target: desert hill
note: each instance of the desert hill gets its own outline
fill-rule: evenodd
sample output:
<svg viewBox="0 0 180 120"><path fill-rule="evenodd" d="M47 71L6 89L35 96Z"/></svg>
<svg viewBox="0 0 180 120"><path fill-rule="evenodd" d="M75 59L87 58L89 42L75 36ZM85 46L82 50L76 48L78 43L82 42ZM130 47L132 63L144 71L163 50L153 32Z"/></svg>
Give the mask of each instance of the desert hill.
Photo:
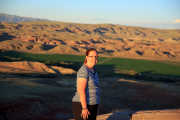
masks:
<svg viewBox="0 0 180 120"><path fill-rule="evenodd" d="M169 60L180 61L180 30L169 30L155 29L136 27L125 26L121 25L105 24L81 24L69 23L46 21L38 21L34 22L24 22L14 23L0 22L0 50L11 50L27 52L34 53L47 53L51 54L55 53L62 54L75 54L79 55L84 53L88 47L95 47L99 52L101 56L112 56L116 57L137 58L146 59L165 60Z"/></svg>
<svg viewBox="0 0 180 120"><path fill-rule="evenodd" d="M75 71L69 68L65 68L58 66L48 66L44 64L39 62L24 61L21 61L17 62L0 62L0 72L5 73L14 74L12 73L16 74L18 73L25 74L29 73L30 74L36 73L41 74L64 74L62 75L67 74L74 74L75 72Z"/></svg>

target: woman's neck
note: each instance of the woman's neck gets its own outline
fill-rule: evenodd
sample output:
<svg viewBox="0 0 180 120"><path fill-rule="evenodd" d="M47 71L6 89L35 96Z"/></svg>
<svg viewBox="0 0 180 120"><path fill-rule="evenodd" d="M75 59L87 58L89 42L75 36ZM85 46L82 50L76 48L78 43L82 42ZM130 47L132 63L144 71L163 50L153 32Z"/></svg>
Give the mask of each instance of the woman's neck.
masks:
<svg viewBox="0 0 180 120"><path fill-rule="evenodd" d="M93 69L94 66L92 66L86 63L85 65L90 69Z"/></svg>

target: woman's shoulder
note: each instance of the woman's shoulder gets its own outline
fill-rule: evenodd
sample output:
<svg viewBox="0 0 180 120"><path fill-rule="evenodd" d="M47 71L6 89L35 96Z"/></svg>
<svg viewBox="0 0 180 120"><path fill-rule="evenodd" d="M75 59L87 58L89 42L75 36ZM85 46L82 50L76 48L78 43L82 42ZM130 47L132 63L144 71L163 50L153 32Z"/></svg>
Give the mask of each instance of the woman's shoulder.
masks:
<svg viewBox="0 0 180 120"><path fill-rule="evenodd" d="M81 72L88 72L88 70L86 66L86 65L83 64L78 71L78 73Z"/></svg>
<svg viewBox="0 0 180 120"><path fill-rule="evenodd" d="M88 78L88 71L85 65L82 65L80 69L78 70L77 75L78 78Z"/></svg>

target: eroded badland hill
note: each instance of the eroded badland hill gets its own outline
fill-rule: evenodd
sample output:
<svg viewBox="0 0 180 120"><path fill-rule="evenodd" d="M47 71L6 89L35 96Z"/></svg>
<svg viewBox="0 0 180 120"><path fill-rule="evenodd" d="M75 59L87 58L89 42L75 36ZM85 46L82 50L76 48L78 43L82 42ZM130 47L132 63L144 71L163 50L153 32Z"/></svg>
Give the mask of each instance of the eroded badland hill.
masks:
<svg viewBox="0 0 180 120"><path fill-rule="evenodd" d="M52 22L38 21L40 22L28 22L12 23L0 22L0 50L12 50L25 52L38 53L46 53L51 54L55 53L62 54L75 54L79 55L84 54L87 48L91 47L95 47L99 51L100 55L105 56L123 57L132 58L148 59L161 60L167 60L180 61L180 30L167 30L155 29L136 27L132 27L119 25L105 24L76 24L72 23Z"/></svg>

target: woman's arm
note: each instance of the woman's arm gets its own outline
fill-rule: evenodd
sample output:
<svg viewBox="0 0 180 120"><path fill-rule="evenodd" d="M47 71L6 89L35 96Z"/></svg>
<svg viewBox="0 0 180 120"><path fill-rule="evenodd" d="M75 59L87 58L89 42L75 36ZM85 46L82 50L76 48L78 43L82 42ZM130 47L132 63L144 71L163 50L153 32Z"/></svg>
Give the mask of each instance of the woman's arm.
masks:
<svg viewBox="0 0 180 120"><path fill-rule="evenodd" d="M81 102L82 108L87 108L86 95L86 89L87 83L87 79L83 78L78 78L77 81L77 90L80 96L80 100Z"/></svg>
<svg viewBox="0 0 180 120"><path fill-rule="evenodd" d="M86 91L87 83L87 79L85 78L78 78L77 81L77 89L80 96L80 100L82 107L82 111L81 115L83 119L87 119L88 117L89 114L90 116L90 113L87 107L86 96Z"/></svg>

